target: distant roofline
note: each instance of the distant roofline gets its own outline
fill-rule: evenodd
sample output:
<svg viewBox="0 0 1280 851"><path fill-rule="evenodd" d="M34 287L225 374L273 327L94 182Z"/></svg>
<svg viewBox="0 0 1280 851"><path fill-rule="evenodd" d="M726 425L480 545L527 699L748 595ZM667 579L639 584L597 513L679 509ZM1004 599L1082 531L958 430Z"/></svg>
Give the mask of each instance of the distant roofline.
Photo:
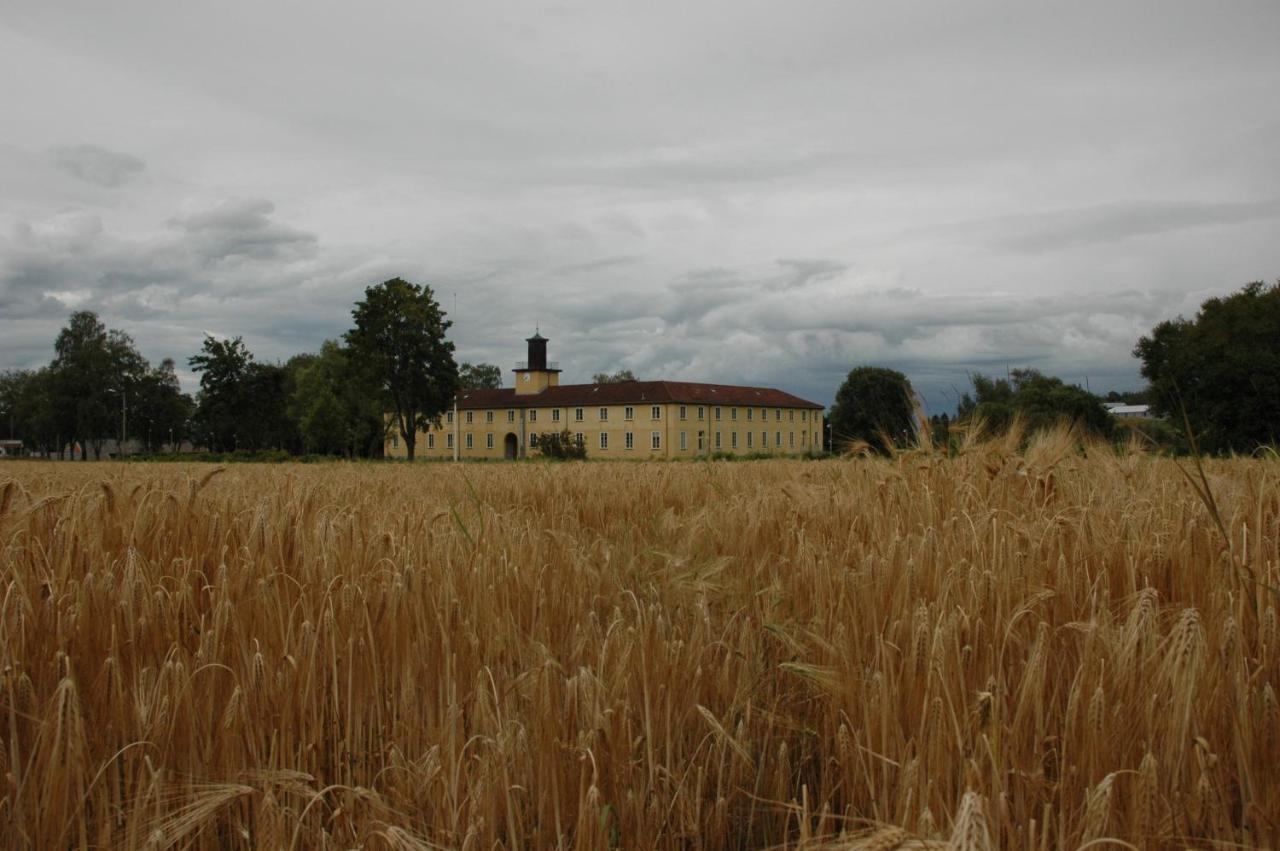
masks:
<svg viewBox="0 0 1280 851"><path fill-rule="evenodd" d="M557 385L532 394L517 394L515 388L498 388L458 391L457 402L459 409L473 409L495 407L524 408L575 405L662 404L675 403L748 407L778 407L823 410L825 406L776 388L680 381L637 381L611 383Z"/></svg>

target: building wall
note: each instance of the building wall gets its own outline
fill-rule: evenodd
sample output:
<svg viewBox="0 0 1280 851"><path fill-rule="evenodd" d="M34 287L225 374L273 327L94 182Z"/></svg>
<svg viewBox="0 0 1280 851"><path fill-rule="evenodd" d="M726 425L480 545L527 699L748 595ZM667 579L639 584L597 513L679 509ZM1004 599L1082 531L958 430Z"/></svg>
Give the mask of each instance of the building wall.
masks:
<svg viewBox="0 0 1280 851"><path fill-rule="evenodd" d="M506 435L513 434L526 455L535 458L538 454L530 436L568 429L571 434L582 434L588 457L618 460L688 458L717 453L740 455L764 452L781 455L801 454L822 449L822 411L818 409L637 403L631 406L620 405L461 410L454 424L452 411L443 418L439 427L417 434L417 457L447 459L454 457L448 437L455 434L461 458L503 459ZM407 458L407 449L397 434L387 438L384 449L387 458ZM607 446L601 447L600 434L607 434ZM632 434L632 448L626 446L626 433ZM656 432L658 447L653 445Z"/></svg>

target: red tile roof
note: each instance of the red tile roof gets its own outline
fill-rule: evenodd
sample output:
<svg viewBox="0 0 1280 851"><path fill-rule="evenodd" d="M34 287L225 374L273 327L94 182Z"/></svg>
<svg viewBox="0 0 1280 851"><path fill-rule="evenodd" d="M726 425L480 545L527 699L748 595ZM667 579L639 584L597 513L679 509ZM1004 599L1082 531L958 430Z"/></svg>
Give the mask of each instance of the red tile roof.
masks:
<svg viewBox="0 0 1280 851"><path fill-rule="evenodd" d="M579 406L677 403L750 407L758 406L818 409L822 406L777 389L674 381L628 381L616 383L554 386L536 394L517 395L513 388L466 390L458 392L459 409L557 407Z"/></svg>

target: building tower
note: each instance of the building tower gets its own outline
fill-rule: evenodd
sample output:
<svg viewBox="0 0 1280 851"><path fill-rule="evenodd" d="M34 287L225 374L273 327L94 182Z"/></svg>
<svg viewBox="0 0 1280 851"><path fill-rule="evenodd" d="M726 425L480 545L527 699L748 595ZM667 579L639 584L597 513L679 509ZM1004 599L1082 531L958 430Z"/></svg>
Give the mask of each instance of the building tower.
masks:
<svg viewBox="0 0 1280 851"><path fill-rule="evenodd" d="M558 386L560 369L557 362L548 362L546 351L548 341L535 329L535 335L527 339L528 349L528 361L518 363L514 371L516 373L515 390L516 395L524 395L540 393L549 387Z"/></svg>

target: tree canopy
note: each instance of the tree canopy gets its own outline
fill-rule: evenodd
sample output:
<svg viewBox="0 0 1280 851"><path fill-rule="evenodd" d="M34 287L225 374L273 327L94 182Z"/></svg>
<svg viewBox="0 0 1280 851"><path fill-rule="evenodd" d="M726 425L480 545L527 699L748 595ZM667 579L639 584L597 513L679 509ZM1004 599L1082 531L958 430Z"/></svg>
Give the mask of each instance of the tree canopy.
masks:
<svg viewBox="0 0 1280 851"><path fill-rule="evenodd" d="M353 311L354 326L345 336L347 343L368 368L370 375L385 392L392 412L391 426L397 429L405 444L409 461L415 458L417 432L438 423L443 412L452 404L459 385L459 371L453 356L454 344L444 337L452 323L446 319L430 288L395 278L365 289L365 298L357 303Z"/></svg>
<svg viewBox="0 0 1280 851"><path fill-rule="evenodd" d="M459 384L462 389L498 389L502 387L502 371L497 365L485 363L472 364L468 362L464 362L459 369Z"/></svg>
<svg viewBox="0 0 1280 851"><path fill-rule="evenodd" d="M863 366L852 369L838 391L830 415L835 446L862 439L878 452L887 452L886 438L891 444L902 445L913 437L916 429L915 398L913 388L905 375L894 370L880 367Z"/></svg>
<svg viewBox="0 0 1280 851"><path fill-rule="evenodd" d="M1280 281L1270 286L1254 281L1230 296L1206 300L1192 321L1181 317L1158 324L1138 341L1133 354L1142 361L1141 371L1150 383L1151 401L1157 413L1181 423L1183 408L1201 447L1209 451L1248 451L1280 440Z"/></svg>
<svg viewBox="0 0 1280 851"><path fill-rule="evenodd" d="M635 381L636 378L631 369L621 369L613 373L602 372L593 374L592 379L592 383L599 384L609 384L620 383L628 381Z"/></svg>
<svg viewBox="0 0 1280 851"><path fill-rule="evenodd" d="M1110 435L1113 425L1112 418L1098 398L1083 388L1065 383L1059 378L1045 375L1034 368L1014 369L1006 380L977 374L971 376L974 394L964 393L958 406L957 420L979 418L989 427L998 431L1006 429L1019 416L1030 431L1038 431L1063 421L1072 422L1093 434Z"/></svg>

